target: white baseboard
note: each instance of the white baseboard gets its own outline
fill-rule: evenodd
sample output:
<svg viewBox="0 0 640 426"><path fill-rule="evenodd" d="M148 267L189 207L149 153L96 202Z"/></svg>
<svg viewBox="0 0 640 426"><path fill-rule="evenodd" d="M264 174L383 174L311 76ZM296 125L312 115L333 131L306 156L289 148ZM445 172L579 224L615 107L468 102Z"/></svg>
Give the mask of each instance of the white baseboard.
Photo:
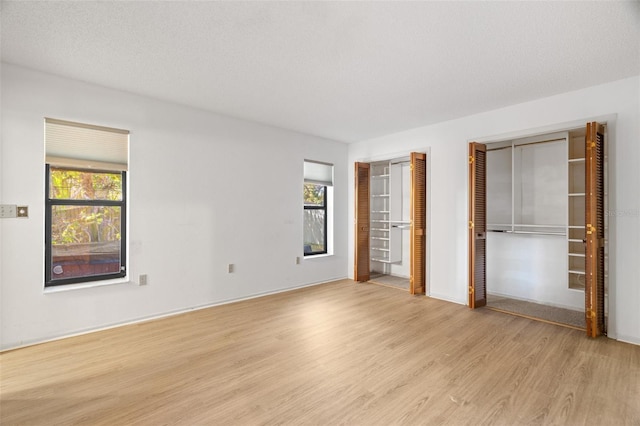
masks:
<svg viewBox="0 0 640 426"><path fill-rule="evenodd" d="M463 299L463 301L452 298L448 296L436 293L430 292L428 296L428 297L453 303L463 305L467 305L467 301Z"/></svg>
<svg viewBox="0 0 640 426"><path fill-rule="evenodd" d="M615 337L611 336L607 336L612 338L616 339L615 340L623 342L640 346L640 339L636 337L629 336L623 335L616 335Z"/></svg>

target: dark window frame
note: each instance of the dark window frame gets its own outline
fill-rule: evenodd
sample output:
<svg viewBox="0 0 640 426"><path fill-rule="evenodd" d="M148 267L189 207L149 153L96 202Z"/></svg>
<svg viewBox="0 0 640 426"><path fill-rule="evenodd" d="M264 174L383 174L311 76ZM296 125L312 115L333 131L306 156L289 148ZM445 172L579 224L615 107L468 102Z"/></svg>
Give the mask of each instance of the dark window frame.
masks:
<svg viewBox="0 0 640 426"><path fill-rule="evenodd" d="M304 249L304 256L311 256L323 254L328 254L328 205L327 200L328 186L324 185L318 185L324 187L323 194L323 205L304 205L304 210L324 210L324 240L323 242L324 250L318 251L307 251L305 246Z"/></svg>
<svg viewBox="0 0 640 426"><path fill-rule="evenodd" d="M126 171L109 171L79 168L73 167L55 167L58 169L63 169L73 171L97 173L101 172L110 173L120 173L122 181L122 200L118 201L108 200L89 200L55 199L51 198L50 176L51 170L50 164L46 164L45 177L45 287L49 287L72 284L83 283L122 278L126 276L127 240L126 242L127 228L127 176ZM87 206L110 207L120 207L120 231L121 235L120 242L120 271L113 273L67 278L52 280L52 246L51 242L52 226L53 206Z"/></svg>

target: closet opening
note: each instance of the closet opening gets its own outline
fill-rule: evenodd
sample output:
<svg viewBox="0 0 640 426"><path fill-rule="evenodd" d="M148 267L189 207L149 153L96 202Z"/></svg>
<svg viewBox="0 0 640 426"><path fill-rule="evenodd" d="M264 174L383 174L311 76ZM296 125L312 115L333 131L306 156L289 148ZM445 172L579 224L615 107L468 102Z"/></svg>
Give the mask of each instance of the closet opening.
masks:
<svg viewBox="0 0 640 426"><path fill-rule="evenodd" d="M469 307L474 308L484 306L496 310L586 330L590 337L606 333L606 308L607 278L606 271L607 231L606 209L607 203L605 125L589 122L586 127L574 128L566 131L483 144L471 143L469 155L470 180L469 253L470 266L469 285Z"/></svg>
<svg viewBox="0 0 640 426"><path fill-rule="evenodd" d="M413 294L425 294L426 258L426 153L412 153L409 155L386 160L367 163L356 163L356 219L355 280L383 285L400 289Z"/></svg>

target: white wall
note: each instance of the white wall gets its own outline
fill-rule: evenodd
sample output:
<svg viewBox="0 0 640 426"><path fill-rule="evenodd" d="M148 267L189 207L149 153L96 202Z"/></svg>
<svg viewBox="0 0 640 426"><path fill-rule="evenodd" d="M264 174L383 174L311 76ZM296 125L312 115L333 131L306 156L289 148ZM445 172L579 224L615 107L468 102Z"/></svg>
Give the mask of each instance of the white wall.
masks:
<svg viewBox="0 0 640 426"><path fill-rule="evenodd" d="M345 144L233 119L202 111L2 64L1 203L30 205L30 219L3 219L0 223L2 239L0 284L1 302L0 349L8 348L167 313L345 277L347 269L347 177ZM129 283L58 292L44 291L44 164L43 117L90 123L130 130L129 278L135 282L139 274L149 274L147 287ZM295 263L295 258L302 255L302 186L304 158L335 164L334 218L334 255ZM227 274L226 264L235 263L235 273Z"/></svg>
<svg viewBox="0 0 640 426"><path fill-rule="evenodd" d="M540 302L550 305L565 308L584 311L585 291L568 288L568 278L567 241L566 236L498 233L489 232L486 234L487 254L487 289L490 294L512 297L516 299Z"/></svg>
<svg viewBox="0 0 640 426"><path fill-rule="evenodd" d="M593 119L607 117L609 126L609 179L610 243L609 336L640 344L640 261L640 190L640 169L637 165L640 157L640 76L471 116L361 142L349 146L349 182L353 179L352 162L430 147L430 202L428 207L430 228L427 232L431 247L427 285L430 296L465 304L467 300L467 211L468 207L467 144L470 140L487 141L564 129L570 128ZM349 221L349 274L352 275L353 238L352 225ZM352 218L353 191L349 185L349 214Z"/></svg>

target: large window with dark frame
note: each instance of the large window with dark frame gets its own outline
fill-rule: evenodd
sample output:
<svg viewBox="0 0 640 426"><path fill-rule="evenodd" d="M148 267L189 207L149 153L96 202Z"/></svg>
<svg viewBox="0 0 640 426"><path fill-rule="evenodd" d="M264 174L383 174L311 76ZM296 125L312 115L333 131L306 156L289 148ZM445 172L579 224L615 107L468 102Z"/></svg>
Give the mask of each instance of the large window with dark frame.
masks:
<svg viewBox="0 0 640 426"><path fill-rule="evenodd" d="M46 162L45 167L45 286L54 286L126 277L127 171L128 143L128 131L51 119L45 119Z"/></svg>
<svg viewBox="0 0 640 426"><path fill-rule="evenodd" d="M305 183L304 186L304 255L324 254L327 253L327 186L315 184Z"/></svg>
<svg viewBox="0 0 640 426"><path fill-rule="evenodd" d="M330 219L328 201L329 200L328 193L333 184L333 165L309 160L305 160L304 165L303 206L303 222L304 228L303 235L304 239L303 244L305 256L324 254L329 253L329 233L328 224Z"/></svg>

